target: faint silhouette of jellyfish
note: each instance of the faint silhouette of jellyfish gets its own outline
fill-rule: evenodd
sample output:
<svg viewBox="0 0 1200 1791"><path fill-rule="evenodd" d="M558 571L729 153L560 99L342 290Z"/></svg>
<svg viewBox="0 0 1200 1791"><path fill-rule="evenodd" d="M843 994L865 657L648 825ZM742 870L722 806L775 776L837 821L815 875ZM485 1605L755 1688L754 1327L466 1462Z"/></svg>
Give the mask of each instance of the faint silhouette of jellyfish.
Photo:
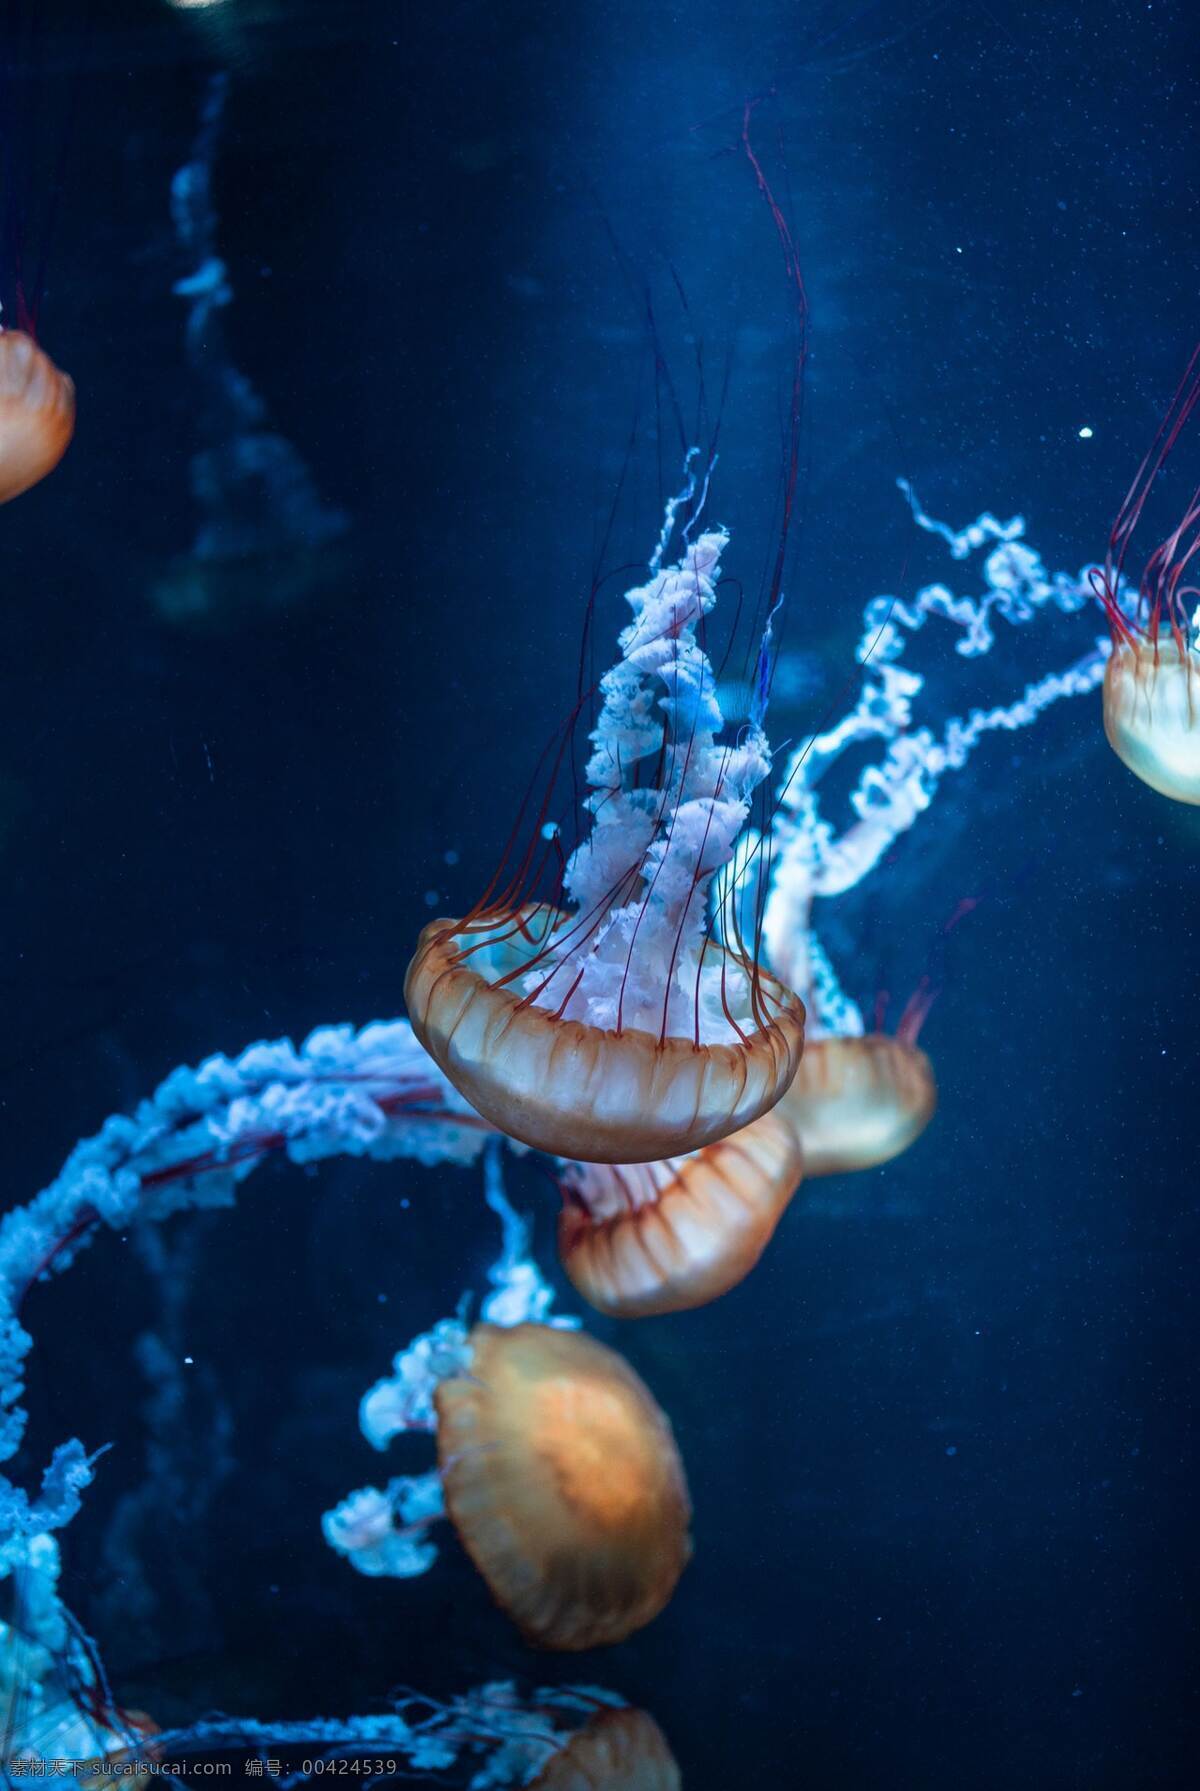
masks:
<svg viewBox="0 0 1200 1791"><path fill-rule="evenodd" d="M322 504L305 464L289 442L267 426L266 407L247 379L232 365L220 313L234 297L226 266L218 252L218 222L212 191L212 175L229 87L228 76L219 72L208 82L191 156L172 181L171 213L179 248L191 270L172 289L189 303L184 345L199 394L197 425L205 445L191 459L191 484L201 522L191 552L175 561L153 592L156 607L170 620L200 620L253 607L285 607L343 570L337 546L349 527L345 512Z"/></svg>
<svg viewBox="0 0 1200 1791"><path fill-rule="evenodd" d="M802 1178L804 1161L787 1093L779 1105L743 1129L695 1153L658 1162L625 1165L571 1164L560 1177L564 1203L558 1226L561 1262L577 1292L595 1308L613 1317L632 1318L690 1309L710 1302L742 1281L759 1259Z"/></svg>
<svg viewBox="0 0 1200 1791"><path fill-rule="evenodd" d="M364 1574L405 1578L425 1572L437 1557L429 1528L447 1517L496 1599L528 1638L545 1647L574 1650L618 1641L656 1616L669 1599L690 1552L687 1485L669 1424L634 1371L620 1356L577 1331L575 1319L550 1317L552 1295L528 1254L528 1230L503 1195L498 1144L486 1158L487 1202L501 1218L504 1243L480 1324L468 1327L464 1301L456 1318L441 1320L395 1357L391 1374L375 1384L360 1402L360 1425L369 1442L383 1451L398 1433L434 1434L439 1466L425 1475L398 1476L385 1489L361 1488L322 1518L326 1540Z"/></svg>
<svg viewBox="0 0 1200 1791"><path fill-rule="evenodd" d="M537 1689L522 1697L513 1681L488 1683L445 1702L409 1690L395 1698L389 1711L371 1716L279 1722L217 1717L157 1736L155 1752L167 1761L208 1751L242 1749L263 1762L289 1748L308 1752L307 1765L286 1782L327 1777L339 1760L382 1761L374 1775L441 1782L440 1775L450 1773L470 1791L491 1791L518 1786L534 1791L679 1791L682 1780L665 1736L650 1716L625 1704L619 1696L597 1687L568 1685Z"/></svg>
<svg viewBox="0 0 1200 1791"><path fill-rule="evenodd" d="M415 1031L437 1063L477 1110L508 1135L557 1156L599 1163L650 1161L696 1149L748 1124L773 1106L793 1077L803 1046L803 1008L792 992L735 949L716 944L707 920L711 878L729 859L770 761L760 716L725 745L712 667L696 633L714 604L726 532L708 530L665 570L660 566L679 510L695 492L693 477L671 502L645 585L626 593L634 618L620 636L621 660L601 681L602 702L586 770L592 833L561 867L550 899L529 899L532 850L504 888L497 881L465 920L438 919L424 929L406 978L405 995Z"/></svg>
<svg viewBox="0 0 1200 1791"><path fill-rule="evenodd" d="M10 501L46 476L58 464L72 439L75 420L75 388L69 376L61 372L27 332L18 330L0 330L0 504Z"/></svg>
<svg viewBox="0 0 1200 1791"><path fill-rule="evenodd" d="M1163 795L1187 804L1200 805L1200 660L1196 645L1200 609L1190 610L1200 597L1193 564L1200 549L1200 487L1193 491L1180 522L1150 556L1135 590L1125 580L1125 564L1133 535L1153 485L1200 398L1200 349L1198 345L1113 524L1104 565L1094 573L1093 586L1104 606L1111 629L1112 650L1103 681L1104 730L1115 753L1138 778Z"/></svg>

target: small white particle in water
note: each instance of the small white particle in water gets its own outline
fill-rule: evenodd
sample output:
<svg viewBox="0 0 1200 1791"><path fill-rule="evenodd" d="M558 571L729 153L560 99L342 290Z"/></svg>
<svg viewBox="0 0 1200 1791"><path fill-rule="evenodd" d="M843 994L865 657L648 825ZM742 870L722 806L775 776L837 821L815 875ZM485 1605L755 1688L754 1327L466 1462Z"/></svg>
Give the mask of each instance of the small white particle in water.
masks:
<svg viewBox="0 0 1200 1791"><path fill-rule="evenodd" d="M546 822L541 829L541 836L548 840L555 839L558 835L560 830L558 824L554 822Z"/></svg>
<svg viewBox="0 0 1200 1791"><path fill-rule="evenodd" d="M961 255L963 252L962 246L956 246L955 252Z"/></svg>
<svg viewBox="0 0 1200 1791"><path fill-rule="evenodd" d="M1090 426L1082 426L1078 432L1079 438L1085 440L1092 439L1094 432Z"/></svg>
<svg viewBox="0 0 1200 1791"><path fill-rule="evenodd" d="M194 1365L194 1358L189 1355L183 1358L185 1365Z"/></svg>

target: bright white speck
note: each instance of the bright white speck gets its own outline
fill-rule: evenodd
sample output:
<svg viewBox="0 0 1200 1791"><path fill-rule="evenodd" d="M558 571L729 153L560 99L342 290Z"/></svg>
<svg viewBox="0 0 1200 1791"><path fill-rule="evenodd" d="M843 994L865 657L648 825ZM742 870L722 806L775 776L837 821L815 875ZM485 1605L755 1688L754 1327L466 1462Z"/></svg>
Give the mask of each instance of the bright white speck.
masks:
<svg viewBox="0 0 1200 1791"><path fill-rule="evenodd" d="M183 1358L185 1365L193 1365L195 1359L189 1355Z"/></svg>
<svg viewBox="0 0 1200 1791"><path fill-rule="evenodd" d="M547 840L551 840L558 836L560 830L558 824L554 822L546 822L541 829L541 836Z"/></svg>
<svg viewBox="0 0 1200 1791"><path fill-rule="evenodd" d="M1081 427L1078 433L1080 439L1088 440L1092 438L1094 433L1091 427L1086 425Z"/></svg>

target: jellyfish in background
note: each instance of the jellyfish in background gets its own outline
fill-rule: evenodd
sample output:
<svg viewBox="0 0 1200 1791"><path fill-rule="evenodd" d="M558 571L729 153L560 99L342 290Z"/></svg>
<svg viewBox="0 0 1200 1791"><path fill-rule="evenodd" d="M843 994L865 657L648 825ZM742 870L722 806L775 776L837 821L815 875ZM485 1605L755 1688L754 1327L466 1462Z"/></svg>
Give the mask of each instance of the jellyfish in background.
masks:
<svg viewBox="0 0 1200 1791"><path fill-rule="evenodd" d="M729 873L734 909L761 878L769 882L761 924L765 961L808 1003L809 1025L804 1058L779 1110L799 1131L808 1175L867 1168L890 1160L913 1143L933 1117L937 1097L933 1069L916 1040L929 1005L921 991L910 1003L894 1036L866 1031L860 1009L846 994L814 927L813 903L847 894L877 868L894 841L930 808L944 775L962 769L987 735L1026 728L1059 699L1093 692L1104 678L1109 643L1101 636L1075 664L1037 680L1012 702L949 719L938 733L913 721L925 679L900 663L909 638L935 618L962 631L955 649L966 660L986 655L995 645L995 620L1021 627L1045 613L1077 614L1089 603L1092 572L1050 574L1024 539L1024 518L1002 522L988 512L957 531L924 513L907 483L900 481L918 527L943 539L957 562L991 545L982 565L982 594L960 598L942 582L926 586L910 601L878 596L866 605L859 655L865 674L856 703L845 716L797 750L786 770L771 838L746 839ZM821 779L848 749L874 744L883 752L861 772L849 800L854 819L839 833L821 811Z"/></svg>
<svg viewBox="0 0 1200 1791"><path fill-rule="evenodd" d="M464 1310L415 1339L361 1402L360 1425L369 1442L382 1451L401 1432L432 1433L437 1439L438 1469L354 1492L322 1520L326 1540L364 1574L404 1578L426 1571L437 1555L427 1533L434 1522L447 1517L498 1603L531 1641L543 1647L572 1651L617 1642L650 1621L667 1604L690 1553L687 1483L668 1422L634 1371L615 1353L577 1331L577 1320L550 1317L552 1296L528 1255L528 1230L503 1196L497 1144L485 1161L487 1200L502 1222L505 1243L479 1323L469 1329Z"/></svg>
<svg viewBox="0 0 1200 1791"><path fill-rule="evenodd" d="M0 330L0 503L8 502L44 478L59 463L73 436L75 420L75 388L69 376L61 372L25 330Z"/></svg>
<svg viewBox="0 0 1200 1791"><path fill-rule="evenodd" d="M671 504L646 584L626 594L635 619L620 635L621 660L601 681L602 705L586 770L592 831L566 864L560 886L575 904L574 913L517 894L526 863L499 897L490 893L465 920L436 920L424 929L406 979L406 1000L417 1037L473 1106L505 1133L552 1155L598 1163L646 1162L705 1146L752 1122L776 1103L794 1076L803 1046L803 1008L790 990L744 957L714 942L707 920L712 876L728 862L770 761L766 738L757 720L724 746L713 671L696 631L714 604L726 532L711 529L686 548L677 564L661 570L662 554L689 487Z"/></svg>
<svg viewBox="0 0 1200 1791"><path fill-rule="evenodd" d="M445 1702L413 1693L402 1696L384 1714L343 1719L270 1722L217 1717L156 1736L155 1753L165 1759L220 1750L244 1750L261 1761L289 1747L311 1750L314 1776L323 1776L343 1760L371 1761L374 1774L391 1777L415 1776L435 1784L445 1772L472 1791L498 1791L507 1786L534 1791L678 1791L683 1781L666 1739L655 1720L609 1691L587 1685L540 1688L523 1697L512 1680L486 1684Z"/></svg>
<svg viewBox="0 0 1200 1791"><path fill-rule="evenodd" d="M37 150L48 148L59 131L46 121L52 110L30 69L37 69L39 48L37 15L21 16L22 8L10 8L0 52L0 133L4 137L0 192L0 314L15 321L16 328L0 328L0 503L6 503L31 488L58 465L71 441L75 424L75 388L69 376L58 369L38 341L38 318L44 290L54 206L63 171L65 139L56 143L52 171ZM30 68L18 66L27 55Z"/></svg>
<svg viewBox="0 0 1200 1791"><path fill-rule="evenodd" d="M1153 485L1200 398L1200 350L1197 346L1152 444L1133 481L1111 530L1105 564L1093 575L1093 587L1104 606L1112 635L1112 650L1104 677L1103 714L1106 735L1115 753L1136 776L1163 795L1187 804L1200 805L1200 659L1196 647L1200 608L1190 610L1200 597L1191 566L1200 550L1200 487L1193 491L1180 522L1150 556L1135 590L1125 580L1125 565L1133 535Z"/></svg>
<svg viewBox="0 0 1200 1791"><path fill-rule="evenodd" d="M231 362L220 313L234 298L227 269L218 252L218 221L212 191L213 171L229 89L228 76L217 73L208 84L191 158L173 177L170 212L182 259L190 270L172 289L189 304L184 344L198 393L197 426L205 445L191 458L191 485L201 524L190 552L176 560L153 590L155 605L169 621L201 621L266 605L285 608L343 571L341 546L350 524L344 512L321 502L310 474L293 445L269 427L265 403Z"/></svg>

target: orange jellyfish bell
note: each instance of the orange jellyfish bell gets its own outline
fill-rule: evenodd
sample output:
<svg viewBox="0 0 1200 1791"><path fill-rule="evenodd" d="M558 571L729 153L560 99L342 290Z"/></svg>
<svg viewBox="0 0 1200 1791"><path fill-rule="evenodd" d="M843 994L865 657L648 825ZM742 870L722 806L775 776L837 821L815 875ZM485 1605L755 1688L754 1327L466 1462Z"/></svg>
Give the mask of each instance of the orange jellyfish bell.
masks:
<svg viewBox="0 0 1200 1791"><path fill-rule="evenodd" d="M1186 804L1200 805L1200 655L1186 639L1165 638L1149 640L1135 634L1116 639L1104 672L1103 711L1105 734L1116 755L1142 781L1161 794Z"/></svg>
<svg viewBox="0 0 1200 1791"><path fill-rule="evenodd" d="M414 1031L426 1049L472 1106L506 1134L551 1155L593 1163L644 1163L700 1148L746 1126L776 1103L791 1081L803 1050L804 1010L798 998L758 966L753 967L757 1015L747 1012L741 1038L699 1045L691 1033L674 1038L633 1026L598 1027L533 1003L521 987L526 971L535 975L554 950L557 936L577 931L573 918L546 907L530 906L486 921L434 920L423 930L406 978L405 996ZM705 963L717 975L741 976L740 961L710 942Z"/></svg>
<svg viewBox="0 0 1200 1791"><path fill-rule="evenodd" d="M562 1180L564 1204L559 1223L559 1256L576 1291L595 1308L613 1317L633 1318L691 1309L709 1303L741 1282L758 1261L801 1180L804 1166L799 1137L779 1106L741 1130L691 1155L635 1165L571 1164Z"/></svg>
<svg viewBox="0 0 1200 1791"><path fill-rule="evenodd" d="M529 1323L507 1328L478 1324L470 1333L470 1371L441 1381L436 1392L438 1454L447 1512L462 1542L497 1600L530 1642L552 1649L577 1650L619 1642L663 1610L690 1556L690 1506L684 1474L669 1422L632 1368L616 1353L578 1332Z"/></svg>
<svg viewBox="0 0 1200 1791"><path fill-rule="evenodd" d="M465 920L439 919L424 928L404 984L412 1025L423 1045L467 1100L503 1132L552 1156L593 1163L639 1163L686 1154L746 1127L777 1102L795 1073L803 1047L804 1006L797 996L743 952L728 949L714 938L707 905L713 881L730 864L772 760L759 718L726 741L714 672L696 632L715 602L726 532L712 529L688 545L676 566L658 564L681 499L672 501L647 584L625 594L635 619L620 633L620 660L602 679L586 774L590 831L567 858L557 843L557 824L543 825L513 876L493 888ZM553 763L572 762L569 729ZM537 812L543 818L555 796L553 781ZM535 902L544 875L551 888Z"/></svg>
<svg viewBox="0 0 1200 1791"><path fill-rule="evenodd" d="M31 337L22 330L0 330L0 503L8 502L41 480L58 464L73 436L75 420L75 388L69 376L61 372Z"/></svg>
<svg viewBox="0 0 1200 1791"><path fill-rule="evenodd" d="M880 1033L857 1036L830 1036L810 1041L797 1076L780 1108L801 1137L806 1175L815 1176L861 1170L886 1163L909 1147L930 1123L937 1105L937 1087L929 1058L913 1041Z"/></svg>
<svg viewBox="0 0 1200 1791"><path fill-rule="evenodd" d="M631 1708L607 1709L590 1719L532 1780L528 1791L680 1791L682 1781L679 1769L660 1727L645 1713Z"/></svg>

